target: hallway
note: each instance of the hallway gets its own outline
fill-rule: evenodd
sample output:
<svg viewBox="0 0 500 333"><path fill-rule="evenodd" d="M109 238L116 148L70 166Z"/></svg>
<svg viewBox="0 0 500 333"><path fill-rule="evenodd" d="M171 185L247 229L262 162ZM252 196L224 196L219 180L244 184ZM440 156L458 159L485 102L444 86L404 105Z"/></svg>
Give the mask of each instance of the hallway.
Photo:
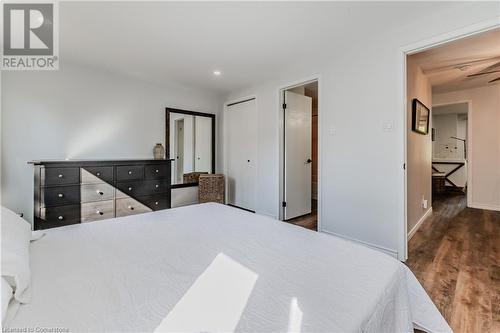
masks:
<svg viewBox="0 0 500 333"><path fill-rule="evenodd" d="M458 194L438 198L433 204L433 213L409 242L407 264L414 273L452 328L456 333L465 332L500 332L500 212L467 208L465 196Z"/></svg>

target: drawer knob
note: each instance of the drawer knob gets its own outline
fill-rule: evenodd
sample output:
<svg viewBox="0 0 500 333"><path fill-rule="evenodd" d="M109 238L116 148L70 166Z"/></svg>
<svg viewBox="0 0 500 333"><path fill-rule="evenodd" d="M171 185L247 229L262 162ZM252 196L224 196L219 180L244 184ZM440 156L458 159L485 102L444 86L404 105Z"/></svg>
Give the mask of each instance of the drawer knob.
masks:
<svg viewBox="0 0 500 333"><path fill-rule="evenodd" d="M133 191L131 190L134 188L130 187L128 189L129 191Z"/></svg>
<svg viewBox="0 0 500 333"><path fill-rule="evenodd" d="M58 177L59 178L63 178L63 174L59 174Z"/></svg>
<svg viewBox="0 0 500 333"><path fill-rule="evenodd" d="M133 206L129 206L127 207L131 210L134 210L134 207Z"/></svg>
<svg viewBox="0 0 500 333"><path fill-rule="evenodd" d="M133 173L130 169L128 172L129 176L130 175Z"/></svg>
<svg viewBox="0 0 500 333"><path fill-rule="evenodd" d="M58 196L59 198L63 198L65 196L61 193L59 193Z"/></svg>
<svg viewBox="0 0 500 333"><path fill-rule="evenodd" d="M157 169L154 171L157 173L159 173L159 170Z"/></svg>
<svg viewBox="0 0 500 333"><path fill-rule="evenodd" d="M156 183L155 188L159 188L159 185L157 184Z"/></svg>
<svg viewBox="0 0 500 333"><path fill-rule="evenodd" d="M155 205L158 205L159 204L157 200L155 203Z"/></svg>
<svg viewBox="0 0 500 333"><path fill-rule="evenodd" d="M99 176L102 174L99 172L97 172L96 175Z"/></svg>
<svg viewBox="0 0 500 333"><path fill-rule="evenodd" d="M65 218L62 216L58 216L58 220L62 220Z"/></svg>
<svg viewBox="0 0 500 333"><path fill-rule="evenodd" d="M104 193L102 191L98 190L97 189L97 193L102 196Z"/></svg>
<svg viewBox="0 0 500 333"><path fill-rule="evenodd" d="M101 211L97 210L96 213L102 216L104 213Z"/></svg>

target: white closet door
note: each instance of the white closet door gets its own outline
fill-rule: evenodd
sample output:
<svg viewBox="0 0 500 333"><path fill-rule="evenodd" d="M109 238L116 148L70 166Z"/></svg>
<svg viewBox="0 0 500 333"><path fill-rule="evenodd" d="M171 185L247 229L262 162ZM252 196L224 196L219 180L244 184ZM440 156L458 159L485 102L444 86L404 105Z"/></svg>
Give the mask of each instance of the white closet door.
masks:
<svg viewBox="0 0 500 333"><path fill-rule="evenodd" d="M196 116L195 119L195 172L212 172L212 144L211 140L212 136L212 119L208 117L204 117Z"/></svg>
<svg viewBox="0 0 500 333"><path fill-rule="evenodd" d="M254 100L244 102L232 105L228 107L225 115L226 137L228 196L228 204L255 211L256 205L256 189L257 175L256 170L257 148L257 123L256 104Z"/></svg>

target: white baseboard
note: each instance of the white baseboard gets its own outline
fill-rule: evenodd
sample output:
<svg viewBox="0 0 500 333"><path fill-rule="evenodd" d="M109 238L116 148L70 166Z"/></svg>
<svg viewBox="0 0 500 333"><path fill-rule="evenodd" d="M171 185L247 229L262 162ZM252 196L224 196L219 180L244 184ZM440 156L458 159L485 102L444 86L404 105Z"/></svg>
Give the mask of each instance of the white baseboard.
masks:
<svg viewBox="0 0 500 333"><path fill-rule="evenodd" d="M412 238L417 231L425 220L431 215L433 210L431 206L426 212L420 219L414 227L409 231L407 239L408 239L408 241Z"/></svg>
<svg viewBox="0 0 500 333"><path fill-rule="evenodd" d="M468 206L468 207L472 208L481 209L487 210L500 211L500 206L491 205L485 204L469 203Z"/></svg>
<svg viewBox="0 0 500 333"><path fill-rule="evenodd" d="M380 246L366 242L352 238L339 234L332 232L331 232L324 230L319 231L336 237L337 237L368 247L372 249L380 251L397 259L398 255L397 251Z"/></svg>
<svg viewBox="0 0 500 333"><path fill-rule="evenodd" d="M264 212L256 211L256 214L266 216L274 219L279 220L279 218L273 214L268 213Z"/></svg>
<svg viewBox="0 0 500 333"><path fill-rule="evenodd" d="M194 205L200 203L197 201L194 201L190 202L184 202L177 204L172 205L171 208L183 207L184 206Z"/></svg>

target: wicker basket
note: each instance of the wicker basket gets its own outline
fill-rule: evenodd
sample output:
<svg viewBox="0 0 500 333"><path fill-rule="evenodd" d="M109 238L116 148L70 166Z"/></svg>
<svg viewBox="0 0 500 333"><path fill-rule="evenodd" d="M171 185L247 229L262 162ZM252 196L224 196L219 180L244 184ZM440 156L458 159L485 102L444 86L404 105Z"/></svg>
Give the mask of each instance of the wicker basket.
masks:
<svg viewBox="0 0 500 333"><path fill-rule="evenodd" d="M199 176L202 174L208 174L208 172L192 172L184 174L183 175L183 183L185 184L189 184L198 183Z"/></svg>
<svg viewBox="0 0 500 333"><path fill-rule="evenodd" d="M199 203L210 202L215 202L219 203L224 204L225 200L225 180L223 174L203 174L199 176L199 192L198 197Z"/></svg>

